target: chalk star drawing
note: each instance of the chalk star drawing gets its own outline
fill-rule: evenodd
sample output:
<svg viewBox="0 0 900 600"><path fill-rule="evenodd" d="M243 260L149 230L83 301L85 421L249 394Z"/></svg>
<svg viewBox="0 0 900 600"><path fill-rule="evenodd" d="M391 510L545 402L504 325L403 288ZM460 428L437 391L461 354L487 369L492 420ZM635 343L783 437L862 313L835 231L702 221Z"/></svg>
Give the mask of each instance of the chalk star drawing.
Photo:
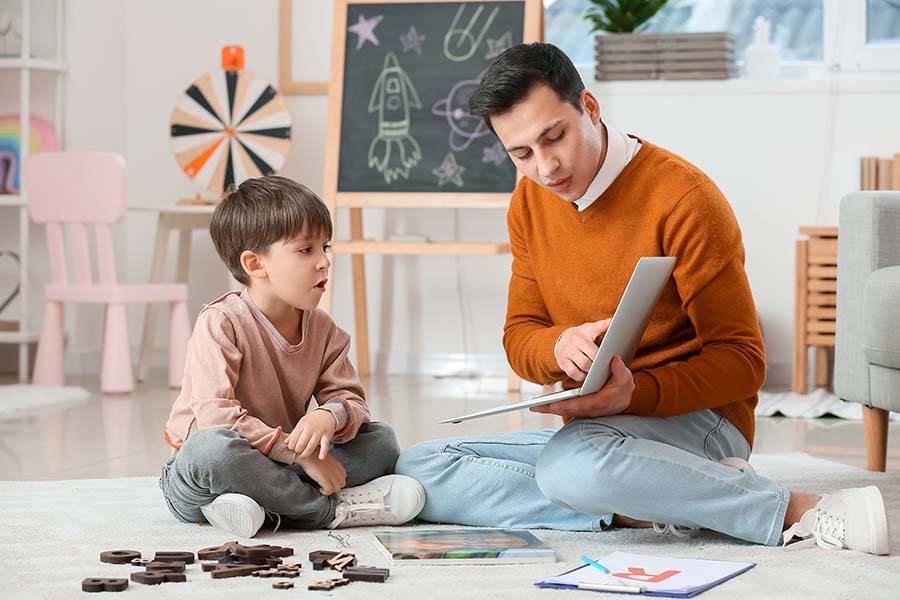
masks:
<svg viewBox="0 0 900 600"><path fill-rule="evenodd" d="M400 37L404 53L413 50L420 55L422 54L422 45L426 37L418 33L414 26L411 26L407 34Z"/></svg>
<svg viewBox="0 0 900 600"><path fill-rule="evenodd" d="M471 115L468 110L468 100L479 84L481 76L479 78L460 81L453 86L447 96L434 103L431 110L433 115L446 117L450 128L449 139L449 144L452 150L459 152L465 150L476 140L489 134L489 129L482 118Z"/></svg>
<svg viewBox="0 0 900 600"><path fill-rule="evenodd" d="M347 28L349 32L355 33L358 36L355 50L359 50L367 41L376 46L379 46L379 41L374 32L375 27L384 19L383 15L377 15L369 19L360 14L358 17L358 23Z"/></svg>
<svg viewBox="0 0 900 600"><path fill-rule="evenodd" d="M496 166L499 166L509 157L503 145L498 141L492 145L484 148L482 160L483 163L492 163Z"/></svg>
<svg viewBox="0 0 900 600"><path fill-rule="evenodd" d="M462 62L468 60L474 55L494 20L499 12L499 7L494 7L485 20L478 34L473 36L472 31L484 10L484 5L478 5L465 28L458 28L460 19L467 6L463 3L459 8L444 38L443 51L446 58L454 62Z"/></svg>
<svg viewBox="0 0 900 600"><path fill-rule="evenodd" d="M452 152L448 152L444 158L440 166L431 171L438 179L438 185L442 186L448 182L452 182L459 187L463 187L464 183L462 175L466 169L458 164L455 156Z"/></svg>
<svg viewBox="0 0 900 600"><path fill-rule="evenodd" d="M511 32L506 32L498 39L487 38L488 53L485 55L485 59L491 60L497 57L513 45Z"/></svg>
<svg viewBox="0 0 900 600"><path fill-rule="evenodd" d="M418 94L409 77L400 65L397 56L392 52L386 52L383 68L372 90L368 107L368 113L378 112L378 134L370 144L368 154L368 166L375 169L382 174L387 183L391 183L401 178L408 178L410 169L421 161L421 149L418 143L410 134L410 108L422 108Z"/></svg>

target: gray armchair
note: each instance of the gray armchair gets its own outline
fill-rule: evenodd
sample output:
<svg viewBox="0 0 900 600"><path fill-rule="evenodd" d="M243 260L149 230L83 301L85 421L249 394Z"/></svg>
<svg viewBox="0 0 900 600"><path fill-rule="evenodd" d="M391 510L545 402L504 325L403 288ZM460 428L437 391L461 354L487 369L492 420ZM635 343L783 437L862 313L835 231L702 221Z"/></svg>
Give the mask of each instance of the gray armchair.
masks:
<svg viewBox="0 0 900 600"><path fill-rule="evenodd" d="M868 469L875 471L885 471L889 411L900 411L900 192L853 192L841 200L838 243L837 310L834 383L837 396L844 400L863 404L864 425Z"/></svg>

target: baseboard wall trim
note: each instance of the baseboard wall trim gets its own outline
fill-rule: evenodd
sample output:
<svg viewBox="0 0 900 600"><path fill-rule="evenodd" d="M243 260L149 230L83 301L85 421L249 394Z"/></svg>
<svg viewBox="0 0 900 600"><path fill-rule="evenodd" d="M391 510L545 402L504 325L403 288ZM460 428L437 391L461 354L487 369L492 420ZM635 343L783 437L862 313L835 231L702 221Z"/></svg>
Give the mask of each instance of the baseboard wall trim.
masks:
<svg viewBox="0 0 900 600"><path fill-rule="evenodd" d="M495 353L407 352L395 352L377 351L372 358L373 373L395 375L415 374L438 377L480 378L485 377L507 377L510 368L503 353ZM78 354L66 353L65 368L67 374L85 374L98 373L100 364L100 351L89 351ZM767 369L766 388L776 388L789 386L791 378L791 364L787 362L768 363ZM162 350L153 354L151 369L166 369L168 365L168 354ZM138 348L132 350L133 360L138 354ZM352 360L357 364L355 356L351 355Z"/></svg>

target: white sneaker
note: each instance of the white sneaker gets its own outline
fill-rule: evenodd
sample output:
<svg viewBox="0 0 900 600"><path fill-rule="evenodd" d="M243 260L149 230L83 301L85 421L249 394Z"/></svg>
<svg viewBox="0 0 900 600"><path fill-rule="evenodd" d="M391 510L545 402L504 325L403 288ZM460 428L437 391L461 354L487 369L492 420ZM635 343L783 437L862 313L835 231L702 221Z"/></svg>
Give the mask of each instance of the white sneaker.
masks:
<svg viewBox="0 0 900 600"><path fill-rule="evenodd" d="M227 493L219 496L210 504L200 507L202 513L210 525L224 531L241 537L252 538L258 531L264 522L265 518L265 513L262 507L253 499L245 495L234 493Z"/></svg>
<svg viewBox="0 0 900 600"><path fill-rule="evenodd" d="M846 489L822 496L815 508L806 512L799 521L786 530L783 535L785 545L794 537L804 538L805 541L792 544L792 547L810 545L814 542L819 546L826 549L849 549L879 555L890 554L890 539L884 503L879 489L874 486Z"/></svg>
<svg viewBox="0 0 900 600"><path fill-rule="evenodd" d="M663 535L670 533L677 537L684 538L689 537L694 528L671 524L654 522L652 525L653 530L658 534ZM732 467L742 471L748 471L755 474L755 470L748 461L738 457L726 457L719 461L720 464Z"/></svg>
<svg viewBox="0 0 900 600"><path fill-rule="evenodd" d="M417 516L425 505L425 491L421 484L411 477L400 475L386 475L359 486L341 490L336 494L337 502L334 520L328 525L329 529L359 526L398 525L408 522Z"/></svg>
<svg viewBox="0 0 900 600"><path fill-rule="evenodd" d="M726 457L719 461L719 463L728 466L735 468L742 471L748 471L755 474L756 472L755 470L749 462L741 458L737 457Z"/></svg>

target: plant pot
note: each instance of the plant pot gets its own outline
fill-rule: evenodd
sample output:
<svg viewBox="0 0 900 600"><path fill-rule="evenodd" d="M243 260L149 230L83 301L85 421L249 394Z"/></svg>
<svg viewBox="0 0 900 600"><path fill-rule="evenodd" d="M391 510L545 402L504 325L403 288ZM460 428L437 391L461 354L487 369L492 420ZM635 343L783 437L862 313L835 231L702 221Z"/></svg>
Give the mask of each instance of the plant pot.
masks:
<svg viewBox="0 0 900 600"><path fill-rule="evenodd" d="M598 81L613 80L692 79L726 79L736 76L737 37L727 31L704 33L638 34L632 33L614 33L595 36L595 55L596 59L595 76Z"/></svg>

